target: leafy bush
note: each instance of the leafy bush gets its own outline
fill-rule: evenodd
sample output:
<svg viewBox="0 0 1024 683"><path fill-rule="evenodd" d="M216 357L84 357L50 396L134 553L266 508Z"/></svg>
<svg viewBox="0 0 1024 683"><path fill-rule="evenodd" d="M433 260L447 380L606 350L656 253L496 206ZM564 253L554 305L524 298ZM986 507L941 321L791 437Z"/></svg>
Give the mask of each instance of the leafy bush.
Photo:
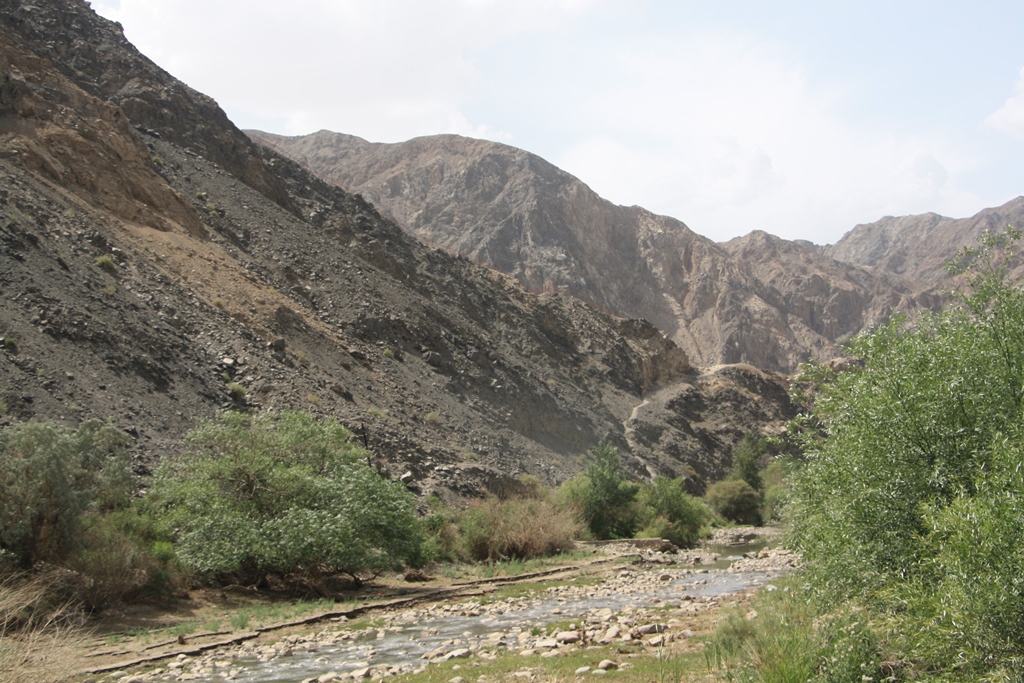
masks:
<svg viewBox="0 0 1024 683"><path fill-rule="evenodd" d="M640 509L641 530L636 535L642 538L664 538L679 546L692 546L705 534L710 515L706 506L699 499L687 493L683 478L671 480L664 477L658 477L652 482L641 486L638 498Z"/></svg>
<svg viewBox="0 0 1024 683"><path fill-rule="evenodd" d="M593 535L599 539L632 537L637 527L637 510L633 503L638 491L638 486L628 480L621 466L618 450L613 445L601 443L590 451L591 462L586 471L562 485L559 492L565 506L576 509Z"/></svg>
<svg viewBox="0 0 1024 683"><path fill-rule="evenodd" d="M758 491L762 489L763 483L760 475L761 463L768 450L767 440L747 432L732 450L732 465L728 478L746 481L754 490Z"/></svg>
<svg viewBox="0 0 1024 683"><path fill-rule="evenodd" d="M82 548L82 518L89 510L107 510L128 504L133 488L129 460L126 452L127 436L113 425L92 419L75 429L60 428L50 424L33 422L0 430L0 548L13 556L21 567L28 568L41 561L60 564Z"/></svg>
<svg viewBox="0 0 1024 683"><path fill-rule="evenodd" d="M761 495L745 481L738 479L730 479L718 482L709 487L705 494L705 500L710 508L727 520L742 524L761 525Z"/></svg>
<svg viewBox="0 0 1024 683"><path fill-rule="evenodd" d="M269 574L293 574L314 584L328 573L346 573L358 582L360 572L378 573L404 562L417 562L422 555L422 531L414 513L414 497L399 483L385 480L366 463L366 452L356 445L348 431L334 420L318 421L306 413L291 412L253 416L227 412L188 435L189 452L161 464L145 505L173 534L177 565L202 578L221 578L258 583Z"/></svg>
<svg viewBox="0 0 1024 683"><path fill-rule="evenodd" d="M812 418L806 442L807 464L795 474L789 513L793 525L792 542L803 552L811 582L826 606L856 600L888 616L906 658L960 680L1019 679L1024 673L1020 652L1024 649L1024 550L1024 480L1022 476L1024 419L1024 292L1007 279L1006 238L1020 236L1014 230L1005 236L984 235L981 249L962 253L970 289L960 296L958 305L938 315L924 315L911 326L899 320L855 340L850 348L864 366L835 375L819 368L815 376L819 391Z"/></svg>

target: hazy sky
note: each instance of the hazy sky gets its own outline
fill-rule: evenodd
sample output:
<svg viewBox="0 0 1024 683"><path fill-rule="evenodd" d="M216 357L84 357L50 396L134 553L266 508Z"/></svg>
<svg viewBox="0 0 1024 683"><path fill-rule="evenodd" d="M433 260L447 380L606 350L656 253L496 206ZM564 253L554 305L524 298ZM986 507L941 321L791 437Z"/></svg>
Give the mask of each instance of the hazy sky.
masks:
<svg viewBox="0 0 1024 683"><path fill-rule="evenodd" d="M788 238L832 243L856 224L926 210L961 218L1024 193L1024 1L848 1L460 0L92 0L99 14L121 22L130 41L170 73L216 99L238 126L295 136L326 128L385 143L438 133L455 133L504 142L533 152L575 175L608 200L673 216L719 242L758 228Z"/></svg>

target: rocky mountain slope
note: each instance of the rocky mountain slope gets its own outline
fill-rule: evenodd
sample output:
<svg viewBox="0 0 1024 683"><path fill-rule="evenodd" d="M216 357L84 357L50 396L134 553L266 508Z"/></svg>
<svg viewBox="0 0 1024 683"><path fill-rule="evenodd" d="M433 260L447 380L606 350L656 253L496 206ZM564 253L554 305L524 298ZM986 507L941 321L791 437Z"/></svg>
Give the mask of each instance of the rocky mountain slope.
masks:
<svg viewBox="0 0 1024 683"><path fill-rule="evenodd" d="M512 278L416 241L361 197L327 184L286 158L251 143L210 99L188 88L135 51L117 26L95 15L83 0L0 0L0 408L0 426L37 418L72 424L91 417L110 418L132 435L139 471L179 447L182 434L218 410L302 409L339 418L375 452L378 466L424 494L467 496L513 488L522 472L556 484L584 466L578 456L603 439L618 445L636 476L687 474L698 491L728 466L730 448L744 432L776 430L793 412L782 377L740 364L697 373L683 349L646 321L612 316L563 293L528 292Z"/></svg>
<svg viewBox="0 0 1024 683"><path fill-rule="evenodd" d="M1024 229L1024 197L1019 197L999 207L986 209L969 218L953 219L932 213L899 217L886 217L874 223L856 226L834 245L823 247L822 252L840 261L871 267L877 272L882 271L899 275L912 282L917 289L925 291L947 287L949 282L944 266L953 259L961 248L974 245L977 238L983 231L1002 232L1008 225Z"/></svg>
<svg viewBox="0 0 1024 683"><path fill-rule="evenodd" d="M919 296L914 283L894 272L861 267L804 242L787 242L759 232L720 245L698 235L679 220L604 201L578 179L527 152L501 144L449 135L425 137L395 144L370 143L357 137L324 131L293 139L249 130L250 137L303 164L328 181L362 194L406 229L428 243L514 276L530 291L563 291L616 314L648 319L683 348L696 366L741 362L788 373L810 357L826 360L839 355L838 345L862 329L882 321L893 309L910 310L937 305L934 296Z"/></svg>

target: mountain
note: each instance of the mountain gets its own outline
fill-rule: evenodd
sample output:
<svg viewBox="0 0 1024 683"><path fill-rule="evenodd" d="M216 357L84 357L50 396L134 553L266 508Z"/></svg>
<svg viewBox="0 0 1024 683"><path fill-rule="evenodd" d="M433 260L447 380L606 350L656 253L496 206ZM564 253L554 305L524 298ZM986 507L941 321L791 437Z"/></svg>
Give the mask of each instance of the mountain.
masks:
<svg viewBox="0 0 1024 683"><path fill-rule="evenodd" d="M885 319L893 309L910 311L938 305L934 296L919 296L913 282L895 272L863 267L804 242L788 242L757 232L721 245L698 235L680 221L636 207L617 206L599 197L581 181L532 154L502 144L450 135L430 136L395 144L371 143L357 137L324 131L295 138L248 130L249 137L306 166L327 181L363 195L404 228L427 243L508 274L532 291L563 291L614 314L647 319L683 348L696 366L710 367L723 363L744 363L789 374L810 357L825 361L842 354L837 346L859 331Z"/></svg>
<svg viewBox="0 0 1024 683"><path fill-rule="evenodd" d="M833 258L846 262L870 267L877 272L887 272L901 276L912 282L921 290L929 290L949 285L949 281L944 267L947 262L954 260L959 250L966 246L973 246L978 236L984 231L1001 232L1008 226L1024 229L1024 197L1019 197L999 207L986 209L969 218L953 219L932 213L899 217L887 216L874 223L856 226L834 245L824 247L823 252Z"/></svg>
<svg viewBox="0 0 1024 683"><path fill-rule="evenodd" d="M783 377L742 364L697 372L684 350L646 320L613 315L557 290L530 292L510 277L417 241L364 198L325 182L289 159L256 144L234 126L214 102L168 75L129 44L118 25L99 18L83 0L0 0L0 398L0 427L38 418L72 426L92 416L112 420L133 436L133 458L140 474L180 447L183 434L220 410L305 410L342 421L374 452L378 468L425 495L470 496L513 489L524 472L554 485L582 468L580 454L603 440L619 446L626 466L638 476L686 474L695 492L724 472L732 445L747 431L772 432L794 414ZM726 250L692 235L693 249L715 262Z"/></svg>

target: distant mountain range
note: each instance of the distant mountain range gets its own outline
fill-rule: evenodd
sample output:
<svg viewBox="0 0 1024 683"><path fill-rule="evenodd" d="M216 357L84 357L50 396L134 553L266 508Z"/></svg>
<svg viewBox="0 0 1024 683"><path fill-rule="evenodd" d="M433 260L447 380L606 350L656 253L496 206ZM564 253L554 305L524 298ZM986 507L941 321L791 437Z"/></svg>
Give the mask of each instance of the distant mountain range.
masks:
<svg viewBox="0 0 1024 683"><path fill-rule="evenodd" d="M619 447L624 466L637 477L685 475L696 493L727 470L732 447L745 432L775 433L796 413L783 376L741 364L704 371L674 342L644 319L611 315L628 303L665 326L678 319L657 278L688 283L694 299L734 296L727 279L739 279L753 298L759 282L732 266L728 250L639 209L609 209L587 189L537 158L507 149L487 157L488 144L445 137L440 142L480 152L480 169L453 167L439 155L436 186L416 190L429 200L417 208L411 195L405 211L472 215L484 239L474 258L534 277L525 284L449 252L472 249L431 248L401 229L367 199L323 181L297 163L256 143L235 127L212 99L193 90L148 60L126 40L120 26L97 16L83 0L0 0L0 397L0 428L37 419L73 426L93 417L111 420L131 435L137 472L182 448L182 435L220 410L302 410L341 421L372 451L375 466L423 495L453 499L514 491L525 473L554 485L581 469L585 451L604 441ZM514 162L539 168L536 173L506 172L535 203L532 211L511 192L506 233L487 225L492 206L441 202L457 186L444 174L462 174L463 193L495 199L507 188L489 166ZM662 244L692 244L692 265L656 273ZM433 185L428 173L411 168L408 181ZM544 229L513 222L545 215ZM587 218L560 227L561 214ZM576 194L576 202L564 203L558 193Z"/></svg>
<svg viewBox="0 0 1024 683"><path fill-rule="evenodd" d="M805 241L787 241L759 231L719 244L696 234L681 221L636 207L617 206L601 198L581 181L534 155L506 145L451 135L430 136L394 144L371 143L354 136L324 131L294 138L248 130L250 137L307 167L323 179L361 195L419 240L511 275L532 292L566 292L615 315L648 319L682 347L695 365L709 367L724 363L743 363L788 373L810 357L825 361L842 353L838 346L859 331L885 320L891 312L938 308L949 283L942 266L963 246L971 244L982 230L1024 224L1024 197L960 221L931 214L886 219L855 227L834 246L817 246Z"/></svg>

